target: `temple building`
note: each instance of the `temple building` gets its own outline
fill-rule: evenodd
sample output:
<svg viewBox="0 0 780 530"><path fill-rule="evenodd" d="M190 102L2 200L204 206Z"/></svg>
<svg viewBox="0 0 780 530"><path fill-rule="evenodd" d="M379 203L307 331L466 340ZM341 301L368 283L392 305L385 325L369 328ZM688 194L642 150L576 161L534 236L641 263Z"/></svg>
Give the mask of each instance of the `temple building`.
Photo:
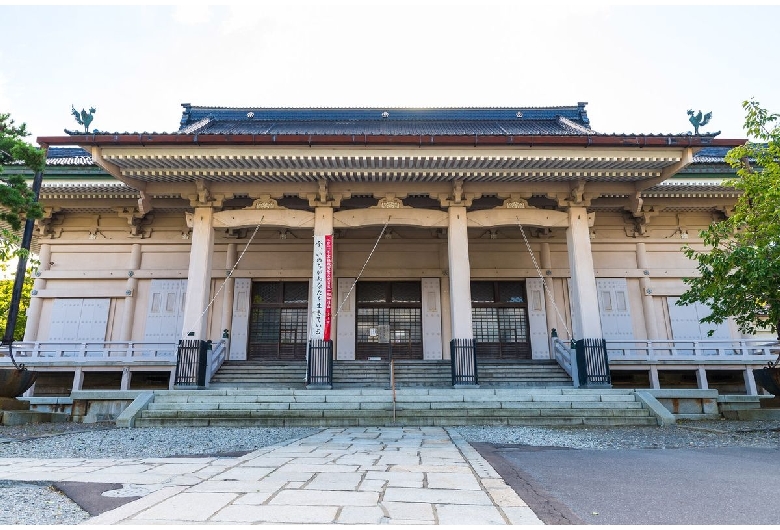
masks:
<svg viewBox="0 0 780 530"><path fill-rule="evenodd" d="M222 354L233 371L265 363L305 363L311 339L331 341L335 364L429 361L430 370L449 360L459 341L474 345L477 365L556 364L551 334L567 344L573 339L605 339L614 384L655 386L717 379L719 370L741 385L740 392L756 393L745 363L734 355L751 337L742 337L731 321L717 327L712 338L729 346L728 363L717 344L703 345L710 327L698 323L708 310L705 305L677 306L675 302L686 289L683 279L697 271L680 250L686 244L702 249L698 231L729 214L737 192L720 184L734 173L722 160L726 150L745 141L721 139L714 134L602 134L592 128L584 103L571 106L535 108L226 108L185 105L176 133L78 133L37 139L49 152L41 198L46 213L36 226L35 245L40 257L21 353L46 373L33 391L39 396L58 388L138 388L144 385L172 387L179 339L210 341L226 348ZM710 347L720 364L644 362L637 351L663 347L679 357Z"/></svg>

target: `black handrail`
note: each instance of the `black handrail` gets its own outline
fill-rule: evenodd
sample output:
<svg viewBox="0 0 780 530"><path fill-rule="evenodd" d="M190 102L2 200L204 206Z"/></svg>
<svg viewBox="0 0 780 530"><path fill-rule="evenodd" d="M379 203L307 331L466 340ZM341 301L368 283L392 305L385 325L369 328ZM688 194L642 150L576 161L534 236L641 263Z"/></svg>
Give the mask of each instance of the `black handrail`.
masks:
<svg viewBox="0 0 780 530"><path fill-rule="evenodd" d="M581 339L576 341L576 359L578 371L579 383L581 387L598 386L611 386L611 376L608 359L606 344L605 339Z"/></svg>
<svg viewBox="0 0 780 530"><path fill-rule="evenodd" d="M476 341L473 339L453 339L450 343L451 361L452 385L478 385L478 376L476 352Z"/></svg>
<svg viewBox="0 0 780 530"><path fill-rule="evenodd" d="M309 341L308 347L309 349L307 359L307 385L323 386L332 387L333 371L333 340L326 340L314 339Z"/></svg>
<svg viewBox="0 0 780 530"><path fill-rule="evenodd" d="M210 346L210 341L197 340L193 339L183 339L178 342L176 371L174 385L177 386L189 386L205 388L208 359L208 350Z"/></svg>

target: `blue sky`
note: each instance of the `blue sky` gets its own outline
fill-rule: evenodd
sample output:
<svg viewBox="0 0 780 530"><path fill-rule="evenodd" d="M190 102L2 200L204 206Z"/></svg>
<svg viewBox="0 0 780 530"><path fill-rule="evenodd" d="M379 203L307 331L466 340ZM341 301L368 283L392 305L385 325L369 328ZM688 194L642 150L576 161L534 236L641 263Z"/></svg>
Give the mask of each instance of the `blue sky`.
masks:
<svg viewBox="0 0 780 530"><path fill-rule="evenodd" d="M111 132L176 131L183 101L198 105L266 107L542 106L572 105L585 100L593 128L606 133L679 133L691 130L686 110L713 111L713 120L703 131L722 131L721 138L743 138L741 101L754 97L773 112L780 112L780 74L776 54L780 6L644 6L593 4L554 4L548 7L501 2L459 3L432 1L391 3L259 2L253 6L17 6L0 5L4 44L0 49L0 112L10 112L17 122L26 122L33 137L63 135L63 129L79 128L70 114L71 105L97 108L92 127Z"/></svg>

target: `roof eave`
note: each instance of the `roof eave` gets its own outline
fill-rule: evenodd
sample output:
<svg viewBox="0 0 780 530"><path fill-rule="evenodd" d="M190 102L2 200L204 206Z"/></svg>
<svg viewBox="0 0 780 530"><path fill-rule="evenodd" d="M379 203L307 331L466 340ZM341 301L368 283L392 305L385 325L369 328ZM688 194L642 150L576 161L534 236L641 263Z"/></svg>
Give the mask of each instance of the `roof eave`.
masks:
<svg viewBox="0 0 780 530"><path fill-rule="evenodd" d="M74 145L87 146L210 145L348 145L359 146L400 145L437 146L558 146L639 147L733 147L745 144L746 139L720 139L709 136L603 135L516 135L512 136L448 135L268 135L242 134L230 135L224 134L96 134L38 137L37 141L42 147Z"/></svg>

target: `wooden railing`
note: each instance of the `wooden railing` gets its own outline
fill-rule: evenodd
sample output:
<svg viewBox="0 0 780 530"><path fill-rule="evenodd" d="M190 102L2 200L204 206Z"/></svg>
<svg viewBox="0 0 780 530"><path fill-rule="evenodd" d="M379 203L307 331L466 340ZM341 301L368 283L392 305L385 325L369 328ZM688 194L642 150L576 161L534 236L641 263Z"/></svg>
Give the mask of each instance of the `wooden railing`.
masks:
<svg viewBox="0 0 780 530"><path fill-rule="evenodd" d="M19 341L13 343L14 355L20 362L27 365L60 363L67 364L74 364L94 362L98 363L103 362L110 363L117 362L126 363L155 361L164 364L176 364L176 343L166 342L121 341L81 342L46 341L34 342ZM6 348L1 348L0 353L0 364L11 363Z"/></svg>

